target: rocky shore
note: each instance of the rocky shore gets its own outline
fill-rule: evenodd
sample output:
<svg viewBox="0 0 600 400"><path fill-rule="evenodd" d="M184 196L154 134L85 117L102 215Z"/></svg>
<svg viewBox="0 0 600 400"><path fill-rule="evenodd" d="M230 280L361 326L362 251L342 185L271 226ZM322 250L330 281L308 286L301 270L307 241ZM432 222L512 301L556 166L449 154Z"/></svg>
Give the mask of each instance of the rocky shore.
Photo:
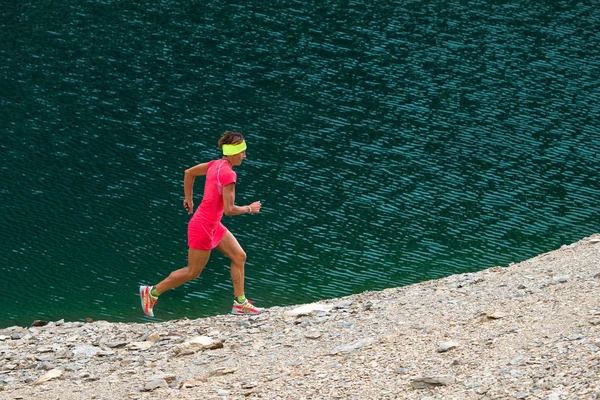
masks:
<svg viewBox="0 0 600 400"><path fill-rule="evenodd" d="M0 330L0 399L388 399L600 399L600 234L523 262L377 292L369 292L303 306L270 308L264 315L249 317L224 316L146 324L96 322L88 323L56 321L40 327L13 327Z"/></svg>

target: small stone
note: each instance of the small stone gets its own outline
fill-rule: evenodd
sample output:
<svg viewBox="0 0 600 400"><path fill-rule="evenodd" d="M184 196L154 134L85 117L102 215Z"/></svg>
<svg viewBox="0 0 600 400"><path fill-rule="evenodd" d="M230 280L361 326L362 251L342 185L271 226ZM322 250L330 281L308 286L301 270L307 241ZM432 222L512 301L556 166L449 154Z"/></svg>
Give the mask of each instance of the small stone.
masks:
<svg viewBox="0 0 600 400"><path fill-rule="evenodd" d="M94 356L99 353L101 349L97 347L88 345L77 345L72 351L74 359L75 358L89 358Z"/></svg>
<svg viewBox="0 0 600 400"><path fill-rule="evenodd" d="M204 349L217 349L223 347L223 343L217 340L207 336L197 336L184 343L192 346L196 345Z"/></svg>
<svg viewBox="0 0 600 400"><path fill-rule="evenodd" d="M56 358L59 359L69 359L73 358L73 354L70 350L66 349L62 349L64 350L59 350L56 354Z"/></svg>
<svg viewBox="0 0 600 400"><path fill-rule="evenodd" d="M252 381L250 382L245 382L241 384L241 388L244 389L251 389L259 385L257 384L259 383Z"/></svg>
<svg viewBox="0 0 600 400"><path fill-rule="evenodd" d="M487 314L486 317L489 319L500 319L505 317L506 315L505 313L498 311Z"/></svg>
<svg viewBox="0 0 600 400"><path fill-rule="evenodd" d="M124 347L130 342L121 341L119 342L112 342L106 343L106 346L110 348L119 348Z"/></svg>
<svg viewBox="0 0 600 400"><path fill-rule="evenodd" d="M322 335L322 333L316 330L314 330L312 331L306 332L304 335L305 338L310 339L314 339L312 340L319 339Z"/></svg>
<svg viewBox="0 0 600 400"><path fill-rule="evenodd" d="M510 360L510 364L514 366L522 365L524 363L525 359L525 358L523 355L519 354Z"/></svg>
<svg viewBox="0 0 600 400"><path fill-rule="evenodd" d="M489 391L489 387L477 387L476 389L475 387L475 392L478 394L483 396L484 395Z"/></svg>
<svg viewBox="0 0 600 400"><path fill-rule="evenodd" d="M437 352L441 353L446 352L457 347L458 345L457 343L453 342L445 342L440 344L437 350Z"/></svg>
<svg viewBox="0 0 600 400"><path fill-rule="evenodd" d="M209 371L209 376L221 376L234 373L239 369L236 367L218 367Z"/></svg>
<svg viewBox="0 0 600 400"><path fill-rule="evenodd" d="M151 334L147 336L149 337L145 338L145 341L160 341L161 339L161 337L159 333L158 332L154 332Z"/></svg>
<svg viewBox="0 0 600 400"><path fill-rule="evenodd" d="M150 349L154 344L153 342L133 342L127 346L129 350L134 350L142 351Z"/></svg>
<svg viewBox="0 0 600 400"><path fill-rule="evenodd" d="M288 376L292 373L289 371L286 371L273 375L266 377L267 381L273 381L286 376Z"/></svg>
<svg viewBox="0 0 600 400"><path fill-rule="evenodd" d="M424 377L416 378L411 381L411 386L415 389L425 389L434 387L439 386L446 386L454 383L454 378L449 376L432 376L430 377Z"/></svg>
<svg viewBox="0 0 600 400"><path fill-rule="evenodd" d="M207 377L203 376L200 379L187 381L182 382L180 386L180 389L187 389L195 387L200 386L208 381Z"/></svg>
<svg viewBox="0 0 600 400"><path fill-rule="evenodd" d="M38 366L37 368L40 369L50 371L48 370L52 370L56 367L55 365L51 363L46 361L47 362L41 362Z"/></svg>
<svg viewBox="0 0 600 400"><path fill-rule="evenodd" d="M353 302L349 300L344 300L346 301L342 301L334 306L335 309L345 309L350 307L353 303Z"/></svg>
<svg viewBox="0 0 600 400"><path fill-rule="evenodd" d="M43 347L39 347L36 351L39 353L49 353L54 351L53 347L47 346L41 346Z"/></svg>
<svg viewBox="0 0 600 400"><path fill-rule="evenodd" d="M571 333L567 338L568 340L573 341L580 340L585 338L585 335L584 335L580 333Z"/></svg>
<svg viewBox="0 0 600 400"><path fill-rule="evenodd" d="M34 320L32 324L31 323L31 327L42 327L48 325L49 322L44 320Z"/></svg>
<svg viewBox="0 0 600 400"><path fill-rule="evenodd" d="M369 338L362 339L349 344L337 346L330 351L330 355L335 355L340 353L343 354L347 354L359 349L370 345L378 342L379 340L370 336Z"/></svg>
<svg viewBox="0 0 600 400"><path fill-rule="evenodd" d="M59 369L53 369L49 371L44 375L34 382L35 385L40 384L46 382L50 380L59 378L63 374L63 370Z"/></svg>
<svg viewBox="0 0 600 400"><path fill-rule="evenodd" d="M177 380L177 376L173 374L164 374L160 375L152 376L146 379L147 382L164 380L165 381L169 384L174 382Z"/></svg>
<svg viewBox="0 0 600 400"><path fill-rule="evenodd" d="M296 317L311 315L313 314L326 313L332 310L333 306L320 303L312 303L295 308L295 309L284 312L284 318Z"/></svg>
<svg viewBox="0 0 600 400"><path fill-rule="evenodd" d="M169 386L167 382L163 379L159 379L159 380L150 381L145 384L142 390L145 391L152 391L161 388L168 388Z"/></svg>
<svg viewBox="0 0 600 400"><path fill-rule="evenodd" d="M78 364L72 364L65 367L65 370L70 371L78 371L82 369L84 367Z"/></svg>
<svg viewBox="0 0 600 400"><path fill-rule="evenodd" d="M89 372L80 372L82 373L75 374L71 379L76 381L79 380L83 380L88 378L91 376Z"/></svg>
<svg viewBox="0 0 600 400"><path fill-rule="evenodd" d="M35 358L37 361L44 362L51 362L56 360L54 359L56 359L54 355L43 355L45 356L40 355L36 355Z"/></svg>
<svg viewBox="0 0 600 400"><path fill-rule="evenodd" d="M553 277L553 283L556 284L565 283L569 281L570 277L568 276L557 276Z"/></svg>
<svg viewBox="0 0 600 400"><path fill-rule="evenodd" d="M174 349L174 353L180 356L193 354L197 351L202 350L208 350L219 349L224 347L223 342L212 338L207 336L197 336L189 340L178 346Z"/></svg>

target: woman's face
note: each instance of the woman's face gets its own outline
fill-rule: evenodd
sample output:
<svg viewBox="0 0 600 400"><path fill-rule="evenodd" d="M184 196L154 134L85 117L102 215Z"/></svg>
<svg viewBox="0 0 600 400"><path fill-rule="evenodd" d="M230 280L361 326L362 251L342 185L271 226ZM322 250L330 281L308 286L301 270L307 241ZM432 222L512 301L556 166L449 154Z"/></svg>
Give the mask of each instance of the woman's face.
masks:
<svg viewBox="0 0 600 400"><path fill-rule="evenodd" d="M242 151L242 152L235 155L231 156L230 160L232 164L232 166L237 166L241 165L242 161L246 158L246 151Z"/></svg>

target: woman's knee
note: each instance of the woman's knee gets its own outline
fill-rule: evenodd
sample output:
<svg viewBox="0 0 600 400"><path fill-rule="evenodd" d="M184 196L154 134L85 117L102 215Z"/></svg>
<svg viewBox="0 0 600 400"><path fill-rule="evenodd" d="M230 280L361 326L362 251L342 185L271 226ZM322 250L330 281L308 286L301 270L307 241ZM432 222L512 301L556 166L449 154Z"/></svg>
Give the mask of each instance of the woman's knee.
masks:
<svg viewBox="0 0 600 400"><path fill-rule="evenodd" d="M247 256L245 252L246 251L244 251L240 249L240 251L236 252L232 259L232 261L236 264L244 264L246 261Z"/></svg>
<svg viewBox="0 0 600 400"><path fill-rule="evenodd" d="M205 251L197 250L190 248L188 255L188 264L186 273L186 277L189 281L195 279L199 277L206 264L208 260L210 255L210 251Z"/></svg>
<svg viewBox="0 0 600 400"><path fill-rule="evenodd" d="M189 265L186 272L186 277L188 281L191 280L198 278L200 276L202 269L196 268L191 268Z"/></svg>

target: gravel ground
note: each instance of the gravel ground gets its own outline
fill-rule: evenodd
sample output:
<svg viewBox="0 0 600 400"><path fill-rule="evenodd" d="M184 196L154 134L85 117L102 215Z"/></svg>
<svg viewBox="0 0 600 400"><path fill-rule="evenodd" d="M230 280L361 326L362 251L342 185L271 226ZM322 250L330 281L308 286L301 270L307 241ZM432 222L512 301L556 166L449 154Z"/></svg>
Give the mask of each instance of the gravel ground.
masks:
<svg viewBox="0 0 600 400"><path fill-rule="evenodd" d="M249 317L226 316L145 324L56 322L37 327L12 327L0 331L0 399L428 399L600 399L600 303L600 235L595 235L521 263L375 292L368 292L303 306L270 308L264 315Z"/></svg>

